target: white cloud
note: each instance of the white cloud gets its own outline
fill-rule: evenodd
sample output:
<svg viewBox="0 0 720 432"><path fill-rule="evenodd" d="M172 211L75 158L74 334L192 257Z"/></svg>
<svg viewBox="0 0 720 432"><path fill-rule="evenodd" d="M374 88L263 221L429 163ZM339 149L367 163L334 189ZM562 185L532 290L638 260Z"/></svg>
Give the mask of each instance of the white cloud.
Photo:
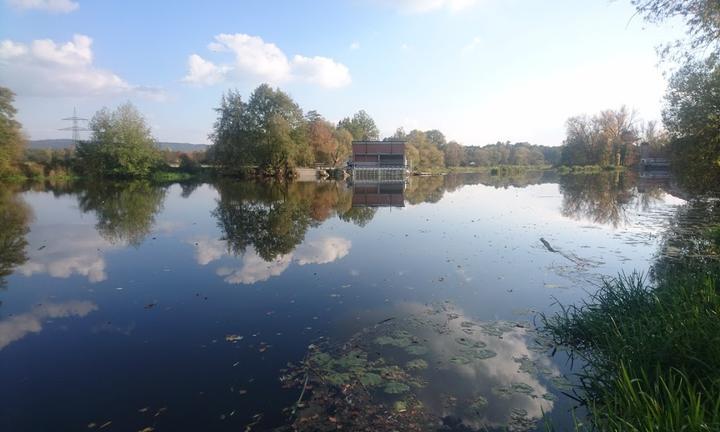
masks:
<svg viewBox="0 0 720 432"><path fill-rule="evenodd" d="M475 51L476 48L482 44L482 40L481 38L477 36L473 38L471 42L462 47L461 52L463 54L469 54Z"/></svg>
<svg viewBox="0 0 720 432"><path fill-rule="evenodd" d="M417 13L423 13L441 10L448 10L452 12L457 12L473 6L478 3L478 0L379 0L383 3L395 7L404 12Z"/></svg>
<svg viewBox="0 0 720 432"><path fill-rule="evenodd" d="M7 3L14 8L26 10L37 10L55 13L68 13L74 11L79 7L79 3L71 0L7 0Z"/></svg>
<svg viewBox="0 0 720 432"><path fill-rule="evenodd" d="M293 81L307 82L327 88L336 88L348 85L351 81L350 73L346 66L329 58L320 56L308 57L296 55L290 60L283 51L274 44L266 42L261 37L239 34L222 34L215 36L215 40L208 45L208 49L213 52L234 54L234 63L219 65L193 53L188 59L188 72L183 81L199 85L212 85L220 82L247 79L256 79L276 84Z"/></svg>
<svg viewBox="0 0 720 432"><path fill-rule="evenodd" d="M294 74L300 79L327 88L337 88L346 86L351 83L351 79L349 69L345 66L329 58L317 56L310 58L298 55L296 55L292 62Z"/></svg>
<svg viewBox="0 0 720 432"><path fill-rule="evenodd" d="M299 265L314 264L326 264L342 258L349 253L351 246L351 241L340 237L325 237L316 240L312 240L304 243L296 249L294 256Z"/></svg>
<svg viewBox="0 0 720 432"><path fill-rule="evenodd" d="M272 277L281 275L290 265L294 260L298 265L319 264L328 264L344 257L349 253L351 246L351 241L341 237L328 236L302 242L293 252L278 257L271 261L265 261L253 247L249 247L241 258L242 263L239 268L229 265L220 266L216 271L217 275L223 277L226 282L233 284L251 284L268 280ZM199 264L204 266L214 261L233 257L228 251L226 241L205 236L199 236L185 241L195 246L195 259Z"/></svg>
<svg viewBox="0 0 720 432"><path fill-rule="evenodd" d="M112 72L93 66L92 39L88 36L76 34L72 40L64 43L57 43L50 39L35 40L28 45L10 40L0 41L0 69L6 84L20 95L43 96L85 96L134 93L157 99L163 96L160 90L149 87L132 85Z"/></svg>
<svg viewBox="0 0 720 432"><path fill-rule="evenodd" d="M9 40L4 40L0 42L0 60L4 59L8 59L24 55L28 50L26 46Z"/></svg>
<svg viewBox="0 0 720 432"><path fill-rule="evenodd" d="M349 47L352 50L356 50L360 48L360 43L356 41L355 41L351 43Z"/></svg>
<svg viewBox="0 0 720 432"><path fill-rule="evenodd" d="M45 274L57 278L66 278L77 275L86 277L89 282L94 283L101 282L107 279L106 264L103 252L116 247L101 237L91 225L48 225L34 228L30 235L30 240L39 243L43 243L44 248L28 251L28 261L18 267L18 271L25 276L29 277L35 274Z"/></svg>
<svg viewBox="0 0 720 432"><path fill-rule="evenodd" d="M247 252L243 255L242 266L238 269L233 269L225 267L219 268L216 273L220 276L225 276L225 281L232 284L251 284L268 280L269 278L282 274L290 265L292 258L292 254L283 255L269 262L260 257L253 248L249 248Z"/></svg>
<svg viewBox="0 0 720 432"><path fill-rule="evenodd" d="M3 321L0 321L0 351L11 343L20 339L31 333L37 333L41 331L43 327L43 321L52 318L62 318L75 316L83 317L99 308L93 303L86 301L71 301L63 303L52 303L46 304L36 307L29 312L13 316Z"/></svg>
<svg viewBox="0 0 720 432"><path fill-rule="evenodd" d="M229 67L219 67L209 61L205 60L198 55L194 54L188 58L188 75L183 80L187 82L210 85L218 83L225 79L225 74L229 71Z"/></svg>
<svg viewBox="0 0 720 432"><path fill-rule="evenodd" d="M221 258L227 254L228 249L225 241L218 239L211 239L205 236L194 238L187 242L195 245L196 250L195 252L195 256L197 263L203 266Z"/></svg>

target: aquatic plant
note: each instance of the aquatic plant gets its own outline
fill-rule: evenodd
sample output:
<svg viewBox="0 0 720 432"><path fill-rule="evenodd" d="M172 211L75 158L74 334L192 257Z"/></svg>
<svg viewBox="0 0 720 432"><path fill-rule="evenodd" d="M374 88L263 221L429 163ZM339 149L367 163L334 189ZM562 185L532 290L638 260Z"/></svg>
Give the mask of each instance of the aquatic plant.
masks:
<svg viewBox="0 0 720 432"><path fill-rule="evenodd" d="M551 316L541 316L543 331L558 346L566 347L572 355L580 357L586 363L580 375L581 396L590 409L593 425L602 430L655 431L660 430L684 430L693 431L720 430L720 295L716 273L705 270L700 275L687 272L666 273L651 286L643 276L636 273L607 280L590 299L578 306L561 306L561 311Z"/></svg>

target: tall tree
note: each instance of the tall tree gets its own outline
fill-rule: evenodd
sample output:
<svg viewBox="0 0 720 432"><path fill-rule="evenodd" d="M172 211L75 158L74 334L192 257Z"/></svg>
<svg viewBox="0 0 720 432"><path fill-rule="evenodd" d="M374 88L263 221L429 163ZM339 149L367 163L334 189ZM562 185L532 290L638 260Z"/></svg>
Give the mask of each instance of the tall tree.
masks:
<svg viewBox="0 0 720 432"><path fill-rule="evenodd" d="M160 154L150 128L142 115L132 104L128 102L113 111L103 108L94 115L89 124L92 135L89 141L80 143L77 148L77 156L82 170L93 175L117 177L147 177L160 162Z"/></svg>
<svg viewBox="0 0 720 432"><path fill-rule="evenodd" d="M14 172L14 166L21 156L24 148L25 142L21 132L21 125L14 118L17 111L13 104L15 95L10 89L0 86L0 178Z"/></svg>
<svg viewBox="0 0 720 432"><path fill-rule="evenodd" d="M443 150L444 154L444 159L446 167L459 166L464 163L464 150L462 146L455 141L451 141L445 146Z"/></svg>
<svg viewBox="0 0 720 432"><path fill-rule="evenodd" d="M216 163L226 168L231 166L238 167L256 164L256 147L257 143L248 133L249 118L246 104L237 90L231 90L222 95L220 106L215 109L218 116L213 127L213 132L208 136L213 143L210 154Z"/></svg>
<svg viewBox="0 0 720 432"><path fill-rule="evenodd" d="M379 130L374 121L367 112L361 110L354 114L352 118L343 118L338 124L338 128L343 128L349 131L353 137L354 140L379 140Z"/></svg>
<svg viewBox="0 0 720 432"><path fill-rule="evenodd" d="M578 116L568 119L566 126L566 139L563 144L561 160L564 165L599 165L603 166L622 165L626 166L635 164L637 160L637 145L640 137L635 113L623 106L617 110L605 110L592 117Z"/></svg>
<svg viewBox="0 0 720 432"><path fill-rule="evenodd" d="M210 136L214 143L212 152L215 156L217 163L227 170L250 165L257 165L269 174L280 175L287 175L292 167L299 164L311 164L314 159L309 147L307 126L301 109L289 95L278 89L274 89L263 83L253 91L247 103L243 102L239 92L231 91L222 97L213 132Z"/></svg>
<svg viewBox="0 0 720 432"><path fill-rule="evenodd" d="M671 137L671 149L673 162L686 185L694 189L704 190L708 188L718 189L720 184L720 91L720 69L714 58L705 61L689 62L672 76L666 95L666 106L663 112L663 121Z"/></svg>
<svg viewBox="0 0 720 432"><path fill-rule="evenodd" d="M658 23L673 19L679 19L684 21L688 38L684 41L680 40L665 46L661 53L664 56L689 59L694 58L704 58L708 53L707 48L716 55L720 53L720 3L716 0L632 0L631 2L642 16L649 22Z"/></svg>
<svg viewBox="0 0 720 432"><path fill-rule="evenodd" d="M337 166L351 154L351 146L353 137L350 132L343 128L336 128L334 132L334 136L337 143L335 150L331 155L333 165Z"/></svg>

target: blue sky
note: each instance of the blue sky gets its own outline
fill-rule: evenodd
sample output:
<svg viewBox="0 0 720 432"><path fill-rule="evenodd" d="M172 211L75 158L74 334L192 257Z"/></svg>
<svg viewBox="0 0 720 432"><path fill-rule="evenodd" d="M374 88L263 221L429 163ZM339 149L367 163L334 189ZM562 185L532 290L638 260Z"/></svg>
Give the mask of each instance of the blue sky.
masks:
<svg viewBox="0 0 720 432"><path fill-rule="evenodd" d="M67 133L57 131L75 106L87 118L103 106L113 107L129 99L146 115L159 141L206 143L219 99L224 90L235 87L247 96L258 83L269 82L290 93L306 111L315 109L333 122L364 108L374 117L384 135L389 135L398 127L442 130L447 137L468 145L482 145L500 140L523 141L558 146L563 140L565 120L570 116L628 104L645 120L659 119L665 82L654 48L680 35L681 28L649 26L636 16L628 0L554 0L550 2L509 0L188 1L80 0L0 0L0 84L17 92L18 117L31 139L66 137Z"/></svg>

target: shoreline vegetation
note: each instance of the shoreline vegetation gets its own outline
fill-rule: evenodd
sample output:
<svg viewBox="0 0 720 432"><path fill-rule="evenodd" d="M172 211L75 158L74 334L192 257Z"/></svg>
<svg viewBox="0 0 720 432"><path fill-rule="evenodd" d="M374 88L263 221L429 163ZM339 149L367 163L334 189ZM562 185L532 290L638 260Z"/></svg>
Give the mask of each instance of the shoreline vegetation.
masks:
<svg viewBox="0 0 720 432"><path fill-rule="evenodd" d="M647 275L634 273L606 279L588 299L576 305L559 305L559 313L540 316L541 331L558 348L581 360L582 367L577 373L580 384L575 393L580 403L588 408L594 430L652 431L661 430L711 431L720 429L720 223L718 217L719 203L700 200L688 202L680 211L663 239L660 253Z"/></svg>
<svg viewBox="0 0 720 432"><path fill-rule="evenodd" d="M554 172L561 175L570 174L589 174L612 171L623 171L626 167L579 166L523 165L496 165L494 166L465 166L427 169L427 171L414 171L409 173L410 176L440 176L454 174L466 174L483 173L495 176L509 176L532 171ZM258 167L243 167L230 174L223 172L212 166L204 166L191 172L184 171L178 167L167 166L151 173L146 179L161 183L191 181L211 181L220 177L228 177L243 180L261 180L271 178L262 174ZM51 171L46 174L42 172L27 172L23 170L17 173L3 178L1 182L10 183L17 183L39 181L78 181L94 177L78 174L72 171ZM336 174L345 170L335 167L333 174L326 170L327 176L319 177L315 180L342 180L344 176ZM284 179L293 181L296 176L290 176ZM300 169L316 169L313 167L296 167Z"/></svg>

